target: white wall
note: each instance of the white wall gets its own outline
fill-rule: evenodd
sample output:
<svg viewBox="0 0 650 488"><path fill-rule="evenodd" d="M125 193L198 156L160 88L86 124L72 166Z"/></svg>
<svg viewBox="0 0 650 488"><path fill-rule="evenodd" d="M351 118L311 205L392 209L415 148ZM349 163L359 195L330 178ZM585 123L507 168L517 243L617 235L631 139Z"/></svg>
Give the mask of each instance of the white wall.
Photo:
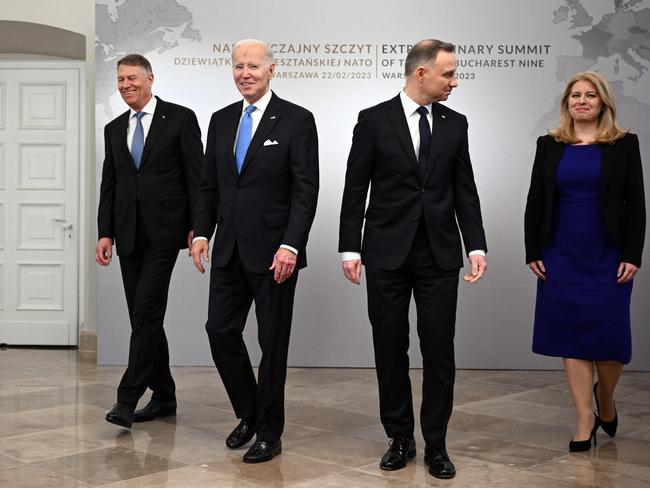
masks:
<svg viewBox="0 0 650 488"><path fill-rule="evenodd" d="M93 0L58 0L54 1L32 0L9 1L3 0L0 4L0 19L43 24L75 32L86 36L86 104L86 138L85 142L86 154L82 156L81 163L86 165L85 180L83 184L86 197L84 202L79 202L87 209L85 222L81 223L88 237L86 253L85 274L81 278L86 287L80 291L80 297L85 309L85 316L80 316L80 331L96 331L96 274L94 264L94 248L96 243L95 182L95 135L93 122L95 118L95 50L94 46L95 30L95 6Z"/></svg>

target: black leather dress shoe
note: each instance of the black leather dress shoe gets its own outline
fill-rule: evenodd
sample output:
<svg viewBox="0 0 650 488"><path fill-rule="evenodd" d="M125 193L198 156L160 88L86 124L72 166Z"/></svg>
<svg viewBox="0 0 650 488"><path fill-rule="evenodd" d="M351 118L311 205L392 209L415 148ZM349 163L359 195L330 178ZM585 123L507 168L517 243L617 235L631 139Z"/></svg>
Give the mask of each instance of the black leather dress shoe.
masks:
<svg viewBox="0 0 650 488"><path fill-rule="evenodd" d="M390 443L389 448L382 457L380 463L380 468L383 470L396 470L406 467L407 461L414 458L416 454L416 449L415 440L412 438L393 438Z"/></svg>
<svg viewBox="0 0 650 488"><path fill-rule="evenodd" d="M236 428L230 433L225 442L227 447L231 449L236 449L242 447L252 439L255 434L255 423L243 418Z"/></svg>
<svg viewBox="0 0 650 488"><path fill-rule="evenodd" d="M451 461L445 449L438 450L426 449L424 459L425 463L429 468L429 473L436 478L445 479L449 479L454 477L456 473L455 466Z"/></svg>
<svg viewBox="0 0 650 488"><path fill-rule="evenodd" d="M161 402L151 399L144 408L136 411L135 412L133 422L141 422L150 421L160 417L172 416L176 415L177 404L175 400L168 402Z"/></svg>
<svg viewBox="0 0 650 488"><path fill-rule="evenodd" d="M112 408L106 415L105 420L110 423L121 426L127 428L131 428L133 422L134 410L126 404L122 403L116 403Z"/></svg>
<svg viewBox="0 0 650 488"><path fill-rule="evenodd" d="M282 452L281 440L279 439L273 442L269 442L257 440L254 443L243 456L243 463L259 463L269 461Z"/></svg>

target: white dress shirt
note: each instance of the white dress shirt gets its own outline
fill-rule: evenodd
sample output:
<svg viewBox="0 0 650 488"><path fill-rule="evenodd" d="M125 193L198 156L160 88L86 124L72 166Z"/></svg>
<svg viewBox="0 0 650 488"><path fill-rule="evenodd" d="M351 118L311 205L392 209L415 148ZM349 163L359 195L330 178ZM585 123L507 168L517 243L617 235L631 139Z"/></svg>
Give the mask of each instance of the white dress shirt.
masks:
<svg viewBox="0 0 650 488"><path fill-rule="evenodd" d="M146 139L148 135L157 103L157 100L153 95L150 100L143 108L141 112L145 114L141 118L144 134L144 141L146 144ZM137 124L137 120L135 116L136 111L131 108L127 133L127 145L130 153L135 130Z"/></svg>
<svg viewBox="0 0 650 488"><path fill-rule="evenodd" d="M414 149L416 155L419 154L420 140L419 124L420 118L420 114L416 111L420 106L414 101L402 90L399 95L401 101ZM361 259L361 254L358 252L341 252L342 261L355 260ZM431 131L432 125L432 103L425 106L427 110L427 120ZM472 250L469 255L479 255L486 256L485 250Z"/></svg>
<svg viewBox="0 0 650 488"><path fill-rule="evenodd" d="M256 109L250 114L252 119L252 124L251 139L253 138L258 126L269 103L271 99L272 95L272 91L269 89L258 101L253 104ZM240 125L244 112L249 105L244 99L242 106L242 111L240 117ZM233 154L235 151L236 144L239 134L239 126L238 128L236 137L233 143Z"/></svg>
<svg viewBox="0 0 650 488"><path fill-rule="evenodd" d="M421 106L406 95L403 89L400 93L400 98L404 112L416 157L419 153L420 143L420 134L419 127L420 115L416 110ZM427 110L427 119L429 126L429 130L431 130L432 124L432 104L424 106Z"/></svg>

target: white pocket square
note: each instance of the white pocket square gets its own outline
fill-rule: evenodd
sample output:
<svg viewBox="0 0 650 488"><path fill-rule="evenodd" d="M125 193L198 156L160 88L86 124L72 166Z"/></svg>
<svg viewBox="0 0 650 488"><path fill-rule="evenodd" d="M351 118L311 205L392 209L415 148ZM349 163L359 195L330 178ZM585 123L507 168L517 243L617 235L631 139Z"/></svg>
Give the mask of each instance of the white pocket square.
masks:
<svg viewBox="0 0 650 488"><path fill-rule="evenodd" d="M267 146L276 145L279 143L275 140L273 140L267 139L263 144L263 146Z"/></svg>

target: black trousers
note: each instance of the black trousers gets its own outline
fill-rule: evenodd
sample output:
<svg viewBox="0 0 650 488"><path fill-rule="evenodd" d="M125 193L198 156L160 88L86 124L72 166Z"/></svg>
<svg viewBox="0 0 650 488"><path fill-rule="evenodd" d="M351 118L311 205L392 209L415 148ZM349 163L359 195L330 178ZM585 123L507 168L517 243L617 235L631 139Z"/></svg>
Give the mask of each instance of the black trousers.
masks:
<svg viewBox="0 0 650 488"><path fill-rule="evenodd" d="M162 401L171 401L175 399L175 384L170 371L168 345L163 325L167 302L169 285L174 265L178 255L178 250L157 250L151 244L141 217L138 210L134 251L129 255L119 257L121 270L131 325L131 332L128 365L118 387L117 400L134 408L148 386L153 392L152 398Z"/></svg>
<svg viewBox="0 0 650 488"><path fill-rule="evenodd" d="M372 328L376 368L378 378L381 420L387 435L391 437L413 437L414 419L411 386L409 375L409 322L408 318L411 296L414 296L417 313L417 328L423 361L422 403L420 413L421 427L427 448L444 449L447 424L452 412L455 373L454 342L458 280L459 270L450 271L441 269L436 263L430 247L424 224L421 220L411 249L404 263L397 270L386 270L366 267L366 275L369 316Z"/></svg>
<svg viewBox="0 0 650 488"><path fill-rule="evenodd" d="M284 426L284 394L287 359L295 290L298 271L282 284L277 284L273 279L273 273L253 273L245 269L236 249L226 267L211 267L208 319L206 325L212 356L237 417L256 421L256 432L259 440L271 442L281 437ZM251 305L254 300L258 329L258 339L262 354L256 381L246 346L242 334Z"/></svg>

